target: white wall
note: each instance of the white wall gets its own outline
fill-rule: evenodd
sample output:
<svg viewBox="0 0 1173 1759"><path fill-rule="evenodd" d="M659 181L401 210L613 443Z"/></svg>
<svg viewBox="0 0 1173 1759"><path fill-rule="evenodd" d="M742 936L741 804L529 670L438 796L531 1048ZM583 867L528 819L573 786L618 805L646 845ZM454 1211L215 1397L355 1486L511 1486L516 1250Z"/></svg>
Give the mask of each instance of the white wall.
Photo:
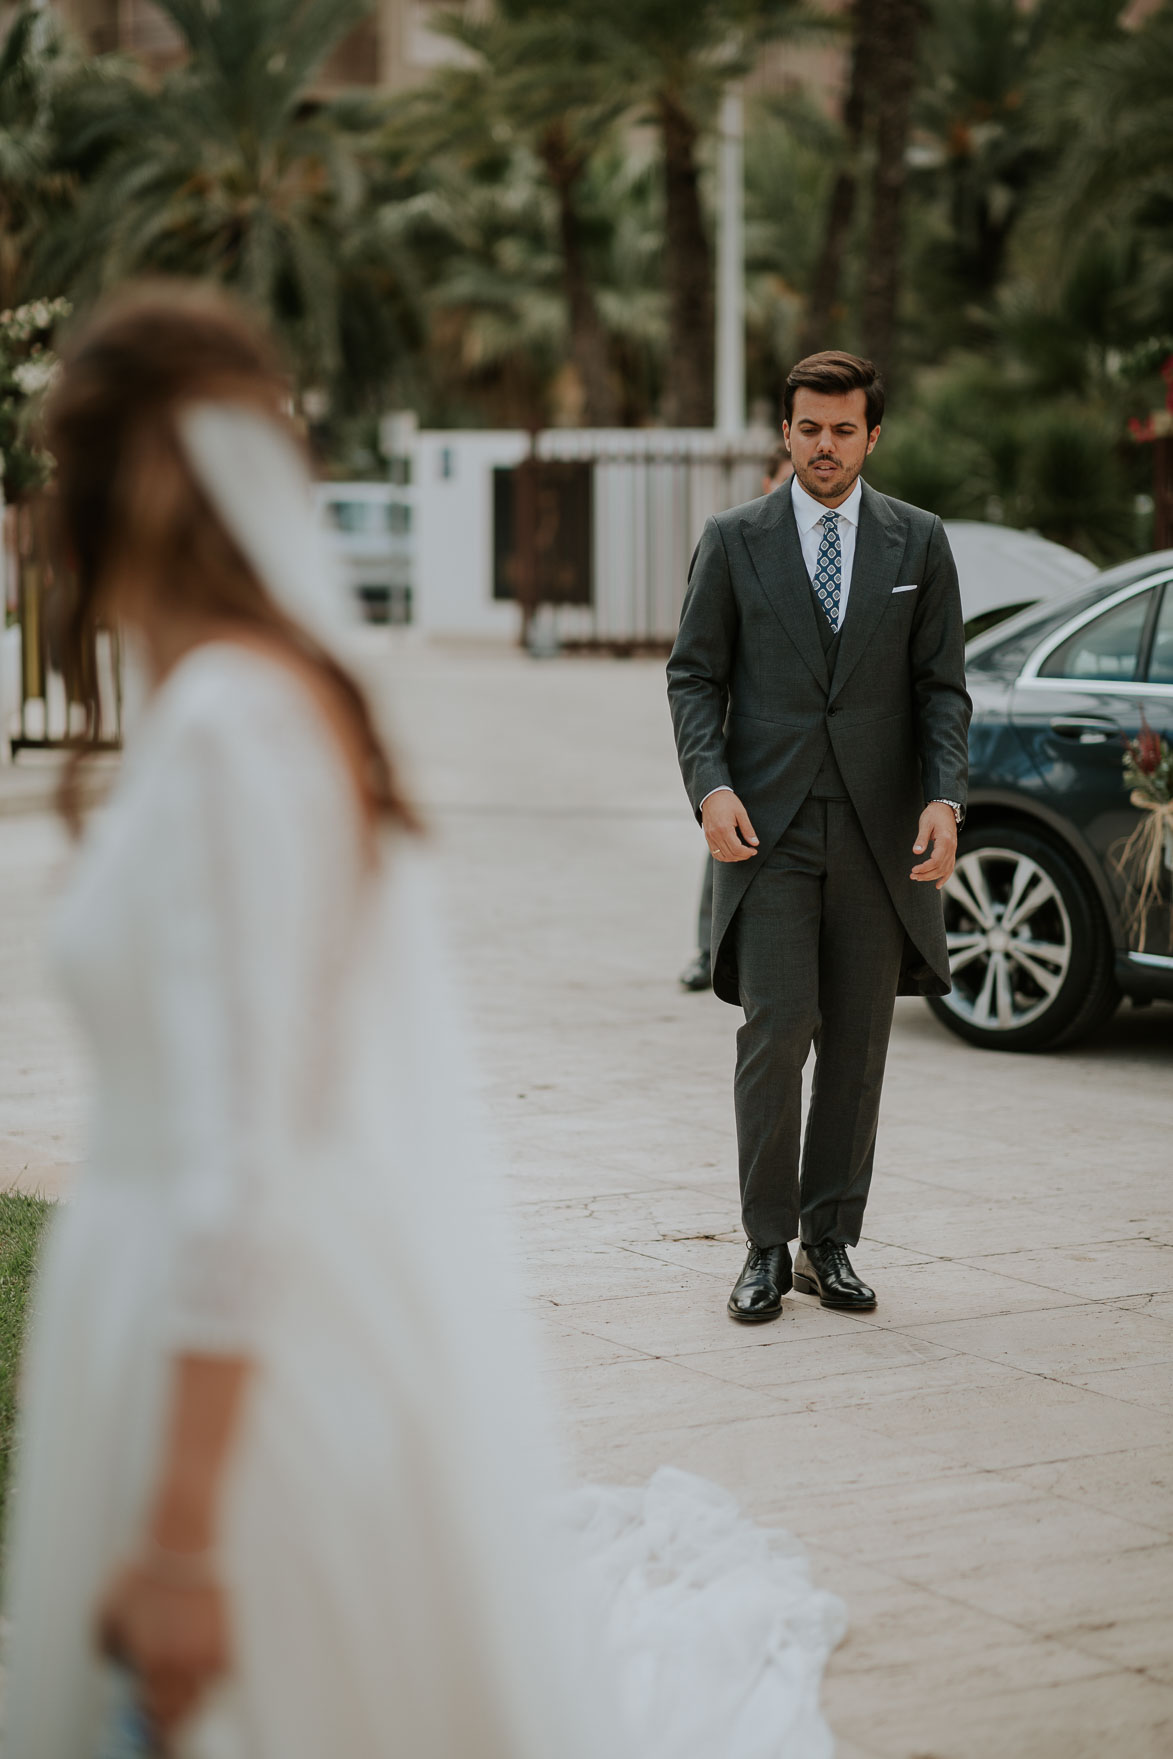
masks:
<svg viewBox="0 0 1173 1759"><path fill-rule="evenodd" d="M453 431L420 430L415 439L411 497L414 503L415 542L413 623L425 632L493 636L516 640L520 615L515 602L493 600L493 467L517 465L529 452L529 435L519 430Z"/></svg>

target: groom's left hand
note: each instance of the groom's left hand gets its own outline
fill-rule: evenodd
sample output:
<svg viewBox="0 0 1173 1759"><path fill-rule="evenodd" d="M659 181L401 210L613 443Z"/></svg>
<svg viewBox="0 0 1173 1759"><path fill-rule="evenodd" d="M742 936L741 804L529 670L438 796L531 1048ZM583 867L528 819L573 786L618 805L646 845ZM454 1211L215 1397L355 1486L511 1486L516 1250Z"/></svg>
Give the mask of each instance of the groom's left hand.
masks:
<svg viewBox="0 0 1173 1759"><path fill-rule="evenodd" d="M955 814L951 806L942 802L933 802L926 806L920 815L917 837L913 853L920 856L932 843L932 852L928 859L913 867L910 876L916 882L934 881L937 891L942 888L953 873L957 850L957 827Z"/></svg>

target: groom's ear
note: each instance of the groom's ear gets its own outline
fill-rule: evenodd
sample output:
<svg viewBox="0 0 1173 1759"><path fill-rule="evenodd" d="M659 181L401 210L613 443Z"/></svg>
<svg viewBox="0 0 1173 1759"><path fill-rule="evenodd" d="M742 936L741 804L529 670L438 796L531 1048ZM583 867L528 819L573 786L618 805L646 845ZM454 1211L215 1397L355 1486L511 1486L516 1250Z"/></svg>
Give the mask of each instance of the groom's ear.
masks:
<svg viewBox="0 0 1173 1759"><path fill-rule="evenodd" d="M871 453L878 442L881 432L881 425L877 424L870 432L868 437L867 454Z"/></svg>

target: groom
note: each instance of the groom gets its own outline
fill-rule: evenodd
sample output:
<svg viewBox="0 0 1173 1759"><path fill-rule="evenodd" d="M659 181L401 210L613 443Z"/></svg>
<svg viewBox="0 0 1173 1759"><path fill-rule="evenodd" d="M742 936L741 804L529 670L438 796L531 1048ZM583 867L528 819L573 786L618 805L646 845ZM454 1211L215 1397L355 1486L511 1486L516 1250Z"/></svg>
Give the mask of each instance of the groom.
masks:
<svg viewBox="0 0 1173 1759"><path fill-rule="evenodd" d="M750 1252L728 1302L739 1321L771 1320L792 1286L834 1308L870 1310L877 1298L852 1270L846 1249L859 1240L871 1176L884 1066L896 994L946 994L951 983L939 891L952 873L966 796L969 701L965 688L962 616L955 565L939 518L869 489L860 474L880 435L884 390L871 362L827 351L800 361L786 380L784 433L796 470L790 486L709 519L694 556L678 635L668 667L668 688L682 777L716 864L712 935L713 989L746 1013L737 1038L735 1097L742 1212ZM816 1052L813 1092L800 1157L802 1070L813 1042ZM788 1242L800 1239L793 1271Z"/></svg>

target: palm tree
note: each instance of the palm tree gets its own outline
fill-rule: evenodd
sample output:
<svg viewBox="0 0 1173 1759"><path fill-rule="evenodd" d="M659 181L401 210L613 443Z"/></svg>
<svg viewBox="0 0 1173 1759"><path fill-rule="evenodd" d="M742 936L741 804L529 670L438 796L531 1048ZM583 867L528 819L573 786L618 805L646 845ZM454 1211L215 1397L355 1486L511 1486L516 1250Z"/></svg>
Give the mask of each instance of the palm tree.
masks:
<svg viewBox="0 0 1173 1759"><path fill-rule="evenodd" d="M0 48L0 310L14 306L27 290L30 262L38 238L50 218L69 203L73 181L55 167L54 97L57 87L70 70L71 58L54 20L33 3L25 3L17 13Z"/></svg>
<svg viewBox="0 0 1173 1759"><path fill-rule="evenodd" d="M1167 240L1173 194L1173 9L1165 4L1134 32L1119 30L1051 71L1040 92L1047 116L1039 132L1057 156L1056 169L1044 195L1057 229L1125 218L1143 230Z"/></svg>
<svg viewBox="0 0 1173 1759"><path fill-rule="evenodd" d="M867 0L851 0L852 39L849 80L842 107L843 146L828 199L821 244L808 287L806 314L799 341L799 353L804 356L830 346L836 326L846 251L855 216L872 66Z"/></svg>
<svg viewBox="0 0 1173 1759"><path fill-rule="evenodd" d="M210 276L232 285L262 312L287 342L302 386L338 386L344 377L348 303L382 270L381 302L392 326L402 291L393 262L371 263L372 235L362 225L368 187L370 148L379 116L354 103L314 103L312 79L334 44L370 10L370 0L236 0L216 7L199 0L157 0L184 40L186 59L154 86L133 70L91 63L92 73L64 100L59 120L63 157L91 171L78 214L48 237L39 265L45 281L82 298L135 273Z"/></svg>
<svg viewBox="0 0 1173 1759"><path fill-rule="evenodd" d="M1039 227L1024 219L1061 144L1047 141L1046 117L1052 105L1047 91L1057 72L1081 60L1089 46L1119 39L1118 6L1105 0L1040 0L1028 9L1015 0L935 0L933 27L925 35L921 80L914 107L915 155L908 178L914 235L907 273L910 283L910 324L919 357L930 362L951 346L988 346L1000 290L1007 275L1021 274L1023 250Z"/></svg>
<svg viewBox="0 0 1173 1759"><path fill-rule="evenodd" d="M894 349L903 256L903 212L907 170L906 159L913 97L917 80L921 32L927 16L926 0L869 0L864 9L870 16L870 66L868 78L874 147L870 221L865 255L861 305L861 329L864 350L891 379L895 364Z"/></svg>
<svg viewBox="0 0 1173 1759"><path fill-rule="evenodd" d="M415 394L428 419L442 424L541 427L550 419L557 375L566 358L566 307L549 190L537 160L522 149L514 149L498 166L473 172L451 159L438 159L412 199L388 205L382 218L420 268L427 332Z"/></svg>
<svg viewBox="0 0 1173 1759"><path fill-rule="evenodd" d="M556 199L543 165L531 148L510 137L489 154L428 153L419 166L422 136L412 107L410 127L398 119L388 153L399 153L407 136L410 164L416 183L407 195L397 187L367 223L396 255L411 266L421 311L426 315L425 337L397 388L430 423L510 426L581 425L586 416L584 386L572 354ZM662 384L666 337L661 271L659 181L651 154L627 152L617 140L590 160L576 194L576 214L590 252L591 290L607 345L609 369L620 399L614 415L621 425L643 424L656 414Z"/></svg>
<svg viewBox="0 0 1173 1759"><path fill-rule="evenodd" d="M582 418L587 425L614 425L621 403L608 338L593 289L590 244L581 205L587 170L622 108L601 64L595 34L582 29L582 20L566 12L551 13L543 0L502 0L489 18L444 14L433 25L466 51L463 63L439 71L416 105L408 107L399 124L401 134L411 130L422 158L437 150L455 158L471 171L501 161L503 147L524 146L540 164L554 200L557 238L569 328L569 350L581 391Z"/></svg>
<svg viewBox="0 0 1173 1759"><path fill-rule="evenodd" d="M748 71L760 46L806 22L800 0L540 0L547 8L573 14L594 37L614 91L624 96L636 119L649 121L657 130L662 150L664 215L663 283L668 301L669 369L663 404L664 419L675 425L711 426L714 409L714 320L712 260L701 195L701 146L726 84Z"/></svg>
<svg viewBox="0 0 1173 1759"><path fill-rule="evenodd" d="M814 100L801 93L758 100L747 106L745 163L746 201L747 362L751 397L765 396L773 409L780 410L785 377L794 361L825 343L826 329L816 331L816 339L807 343L809 314L803 291L811 285L826 238L821 223L840 141L835 123Z"/></svg>
<svg viewBox="0 0 1173 1759"><path fill-rule="evenodd" d="M925 0L853 0L850 16L852 36L850 76L843 109L844 146L827 205L822 244L810 282L802 343L804 353L829 346L834 336L848 241L853 231L860 179L870 155L870 211L861 253L861 287L859 326L864 350L891 379L901 281L906 161L913 98L917 83L921 33L928 16Z"/></svg>

